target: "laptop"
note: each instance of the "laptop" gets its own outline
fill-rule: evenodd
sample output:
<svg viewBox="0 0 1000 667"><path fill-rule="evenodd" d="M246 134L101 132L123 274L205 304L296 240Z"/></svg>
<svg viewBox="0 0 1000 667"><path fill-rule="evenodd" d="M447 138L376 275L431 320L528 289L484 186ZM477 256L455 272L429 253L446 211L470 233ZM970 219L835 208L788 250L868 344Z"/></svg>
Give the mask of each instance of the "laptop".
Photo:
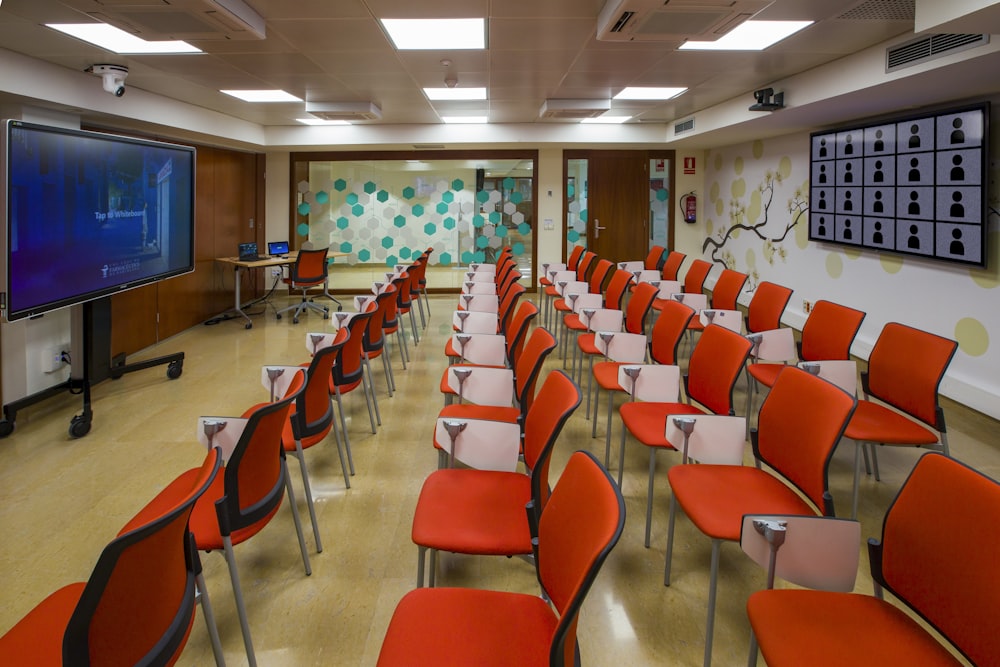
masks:
<svg viewBox="0 0 1000 667"><path fill-rule="evenodd" d="M277 242L268 242L268 254L272 256L283 257L289 253L289 245L287 241L281 241Z"/></svg>
<svg viewBox="0 0 1000 667"><path fill-rule="evenodd" d="M247 243L240 243L238 247L238 257L239 261L244 261L248 262L253 261L258 261L265 258L260 256L258 253L258 248L256 242L251 242Z"/></svg>

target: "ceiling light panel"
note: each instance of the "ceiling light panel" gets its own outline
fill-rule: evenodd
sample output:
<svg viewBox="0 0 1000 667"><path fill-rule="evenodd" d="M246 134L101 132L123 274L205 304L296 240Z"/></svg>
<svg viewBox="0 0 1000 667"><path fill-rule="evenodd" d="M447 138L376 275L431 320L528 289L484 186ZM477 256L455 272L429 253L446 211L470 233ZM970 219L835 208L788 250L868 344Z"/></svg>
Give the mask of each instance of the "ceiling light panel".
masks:
<svg viewBox="0 0 1000 667"><path fill-rule="evenodd" d="M730 51L734 50L753 51L763 50L779 42L811 25L813 21L759 21L751 20L740 25L716 41L689 41L681 46L680 50L713 50Z"/></svg>
<svg viewBox="0 0 1000 667"><path fill-rule="evenodd" d="M428 99L436 101L445 100L487 100L486 87L464 88L457 87L453 88L444 87L442 88L424 88L423 90Z"/></svg>
<svg viewBox="0 0 1000 667"><path fill-rule="evenodd" d="M168 54L201 53L201 50L183 41L174 40L170 41L148 41L112 26L104 23L82 23L80 24L45 24L50 28L118 54Z"/></svg>
<svg viewBox="0 0 1000 667"><path fill-rule="evenodd" d="M261 103L268 102L303 102L300 98L294 96L282 90L221 90L221 92L247 102Z"/></svg>
<svg viewBox="0 0 1000 667"><path fill-rule="evenodd" d="M485 19L475 18L473 19L380 19L382 24L397 50L441 50L486 49L486 36Z"/></svg>
<svg viewBox="0 0 1000 667"><path fill-rule="evenodd" d="M617 100L668 100L678 96L688 89L685 87L627 87L613 97Z"/></svg>

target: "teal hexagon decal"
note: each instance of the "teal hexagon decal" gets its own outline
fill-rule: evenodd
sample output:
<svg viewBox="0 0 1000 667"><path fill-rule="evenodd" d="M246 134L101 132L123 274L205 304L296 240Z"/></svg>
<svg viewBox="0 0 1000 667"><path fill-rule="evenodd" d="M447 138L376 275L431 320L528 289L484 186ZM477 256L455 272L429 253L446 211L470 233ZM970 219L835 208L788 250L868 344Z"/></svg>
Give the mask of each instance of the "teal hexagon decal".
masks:
<svg viewBox="0 0 1000 667"><path fill-rule="evenodd" d="M400 258L405 259L409 259L412 253L411 249L407 247L399 249L399 254Z"/></svg>
<svg viewBox="0 0 1000 667"><path fill-rule="evenodd" d="M486 190L482 190L476 193L476 198L480 203L485 203L489 201L489 194Z"/></svg>
<svg viewBox="0 0 1000 667"><path fill-rule="evenodd" d="M445 191L442 195L442 201L449 204L454 202L454 193L450 191Z"/></svg>
<svg viewBox="0 0 1000 667"><path fill-rule="evenodd" d="M424 212L424 208L421 204L417 204L412 207L412 214L416 217L421 217Z"/></svg>
<svg viewBox="0 0 1000 667"><path fill-rule="evenodd" d="M394 239L390 236L386 236L381 239L381 246L386 249L392 248L394 244Z"/></svg>
<svg viewBox="0 0 1000 667"><path fill-rule="evenodd" d="M502 222L502 214L498 211L494 211L489 214L488 219L492 224L497 225Z"/></svg>
<svg viewBox="0 0 1000 667"><path fill-rule="evenodd" d="M432 235L436 233L437 229L435 224L431 223L426 223L423 229L426 235Z"/></svg>
<svg viewBox="0 0 1000 667"><path fill-rule="evenodd" d="M363 187L364 192L371 194L375 192L377 188L376 184L371 181L367 181Z"/></svg>
<svg viewBox="0 0 1000 667"><path fill-rule="evenodd" d="M479 263L485 262L485 251L480 250L473 253L473 257L472 261Z"/></svg>
<svg viewBox="0 0 1000 667"><path fill-rule="evenodd" d="M343 192L347 187L347 182L343 179L336 179L333 185L334 189L339 192Z"/></svg>
<svg viewBox="0 0 1000 667"><path fill-rule="evenodd" d="M518 204L522 203L524 198L522 192L512 192L509 198L509 201L514 204Z"/></svg>
<svg viewBox="0 0 1000 667"><path fill-rule="evenodd" d="M474 228L482 228L485 223L485 218L481 215L477 214L474 215L472 223Z"/></svg>
<svg viewBox="0 0 1000 667"><path fill-rule="evenodd" d="M524 254L526 249L524 243L517 242L512 245L511 248L515 256L519 256Z"/></svg>
<svg viewBox="0 0 1000 667"><path fill-rule="evenodd" d="M526 223L521 223L518 227L518 233L523 236L528 236L531 232L531 228L530 224Z"/></svg>
<svg viewBox="0 0 1000 667"><path fill-rule="evenodd" d="M464 182L460 179L454 179L451 185L452 190L458 191L462 191L464 188ZM463 263L465 263L465 259L463 257Z"/></svg>
<svg viewBox="0 0 1000 667"><path fill-rule="evenodd" d="M360 204L356 204L351 208L352 214L359 217L363 215L365 211L364 206Z"/></svg>
<svg viewBox="0 0 1000 667"><path fill-rule="evenodd" d="M329 203L329 195L326 191L321 191L317 193L315 198L317 203L321 204L325 204Z"/></svg>
<svg viewBox="0 0 1000 667"><path fill-rule="evenodd" d="M572 199L575 195L576 189L574 184L567 184L567 196Z"/></svg>
<svg viewBox="0 0 1000 667"><path fill-rule="evenodd" d="M304 216L310 214L310 204L307 202L303 202L298 205L297 210L300 215Z"/></svg>
<svg viewBox="0 0 1000 667"><path fill-rule="evenodd" d="M450 265L452 262L452 258L449 252L444 252L439 255L439 265Z"/></svg>
<svg viewBox="0 0 1000 667"><path fill-rule="evenodd" d="M478 236L475 241L475 246L481 249L485 249L489 244L489 238L485 236Z"/></svg>
<svg viewBox="0 0 1000 667"><path fill-rule="evenodd" d="M574 230L570 230L567 234L567 240L571 243L576 243L580 238L580 233Z"/></svg>
<svg viewBox="0 0 1000 667"><path fill-rule="evenodd" d="M346 217L342 216L337 218L336 223L337 228L341 230L347 229L349 225L349 221Z"/></svg>
<svg viewBox="0 0 1000 667"><path fill-rule="evenodd" d="M587 210L585 209L586 210L582 210L579 214L579 219L584 222L587 222L589 214Z"/></svg>
<svg viewBox="0 0 1000 667"><path fill-rule="evenodd" d="M300 223L296 229L298 235L304 237L308 237L309 232L309 228L308 224L304 223Z"/></svg>
<svg viewBox="0 0 1000 667"><path fill-rule="evenodd" d="M412 199L415 195L415 191L413 187L408 186L403 189L402 194L405 199Z"/></svg>
<svg viewBox="0 0 1000 667"><path fill-rule="evenodd" d="M461 260L462 264L469 264L474 261L474 254L469 251L464 251L461 255Z"/></svg>
<svg viewBox="0 0 1000 667"><path fill-rule="evenodd" d="M386 259L386 267L393 267L399 263L399 258L394 255L388 255Z"/></svg>
<svg viewBox="0 0 1000 667"><path fill-rule="evenodd" d="M502 238L508 236L508 228L504 225L497 225L495 229L495 236Z"/></svg>
<svg viewBox="0 0 1000 667"><path fill-rule="evenodd" d="M514 179L510 177L503 178L502 185L503 189L509 191L514 189L515 183Z"/></svg>
<svg viewBox="0 0 1000 667"><path fill-rule="evenodd" d="M346 195L345 199L346 203L353 206L358 203L359 199L357 194L352 192Z"/></svg>
<svg viewBox="0 0 1000 667"><path fill-rule="evenodd" d="M443 227L447 230L453 230L456 226L456 220L452 217L448 217L443 220Z"/></svg>
<svg viewBox="0 0 1000 667"><path fill-rule="evenodd" d="M668 191L665 189L660 189L656 191L656 199L661 202L666 201L668 197Z"/></svg>
<svg viewBox="0 0 1000 667"><path fill-rule="evenodd" d="M342 242L339 247L341 253L342 252L349 253L353 251L353 247L351 243L347 242Z"/></svg>
<svg viewBox="0 0 1000 667"><path fill-rule="evenodd" d="M371 258L371 252L367 249L363 249L358 252L358 257L359 261L364 262L368 262Z"/></svg>
<svg viewBox="0 0 1000 667"><path fill-rule="evenodd" d="M389 200L389 192L383 189L378 191L376 197L378 201L383 203Z"/></svg>
<svg viewBox="0 0 1000 667"><path fill-rule="evenodd" d="M398 228L404 227L406 223L406 218L402 215L397 215L393 220L393 224Z"/></svg>
<svg viewBox="0 0 1000 667"><path fill-rule="evenodd" d="M447 213L449 208L448 204L442 201L436 205L436 212L443 215Z"/></svg>

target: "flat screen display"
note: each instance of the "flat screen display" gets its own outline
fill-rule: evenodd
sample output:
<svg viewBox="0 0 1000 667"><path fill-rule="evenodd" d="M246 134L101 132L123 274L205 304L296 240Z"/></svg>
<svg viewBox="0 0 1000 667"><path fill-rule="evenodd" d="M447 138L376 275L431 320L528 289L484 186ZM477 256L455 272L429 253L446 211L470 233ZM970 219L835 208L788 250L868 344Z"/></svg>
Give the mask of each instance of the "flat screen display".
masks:
<svg viewBox="0 0 1000 667"><path fill-rule="evenodd" d="M975 105L811 134L809 239L813 240L985 266L989 103Z"/></svg>
<svg viewBox="0 0 1000 667"><path fill-rule="evenodd" d="M49 127L8 119L4 134L4 190L6 221L3 240L6 263L0 297L8 321L28 317L192 271L194 267L194 202L195 150L190 147L84 131Z"/></svg>

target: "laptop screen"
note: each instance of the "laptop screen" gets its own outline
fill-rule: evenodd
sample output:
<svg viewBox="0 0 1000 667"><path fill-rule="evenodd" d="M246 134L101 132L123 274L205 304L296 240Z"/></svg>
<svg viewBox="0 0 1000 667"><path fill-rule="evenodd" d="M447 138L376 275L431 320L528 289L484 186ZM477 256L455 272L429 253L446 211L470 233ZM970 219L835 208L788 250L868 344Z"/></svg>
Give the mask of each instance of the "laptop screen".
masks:
<svg viewBox="0 0 1000 667"><path fill-rule="evenodd" d="M247 243L243 243L239 244L239 259L256 259L258 254L257 245L254 241Z"/></svg>
<svg viewBox="0 0 1000 667"><path fill-rule="evenodd" d="M277 242L268 242L268 255L283 255L289 253L289 245L287 241L281 241Z"/></svg>

